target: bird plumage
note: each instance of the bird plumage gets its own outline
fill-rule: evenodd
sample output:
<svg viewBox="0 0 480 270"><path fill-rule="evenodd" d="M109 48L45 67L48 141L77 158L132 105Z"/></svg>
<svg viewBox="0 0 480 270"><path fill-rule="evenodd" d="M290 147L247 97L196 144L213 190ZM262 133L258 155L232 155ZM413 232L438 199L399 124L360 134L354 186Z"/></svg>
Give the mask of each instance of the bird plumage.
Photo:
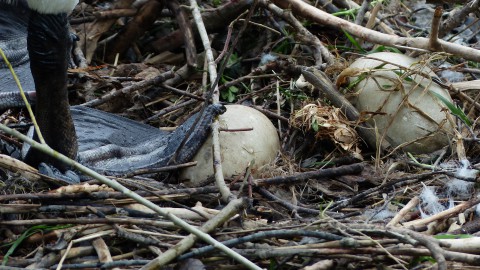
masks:
<svg viewBox="0 0 480 270"><path fill-rule="evenodd" d="M95 170L106 174L119 175L141 169L166 166L172 162L184 162L189 161L207 138L210 124L215 116L224 112L226 108L218 103L207 107L192 132L188 132L196 122L197 116L193 116L173 132L164 132L152 127L108 113L85 107L70 107L68 102L67 79L67 71L72 41L71 36L68 31L68 20L67 15L78 1L74 0L0 0L0 7L4 5L19 9L10 13L4 11L3 15L18 20L18 10L28 9L28 27L23 26L20 32L22 38L26 37L31 71L36 90L37 103L36 108L36 119L47 144L55 150ZM29 164L47 163L57 169L47 173L71 183L79 180L64 176L55 172L68 173L70 166L34 150L29 150L26 159ZM188 138L183 147L179 150L183 141L188 134ZM5 42L0 32L0 44ZM9 25L9 20L5 20L5 25Z"/></svg>
<svg viewBox="0 0 480 270"><path fill-rule="evenodd" d="M27 2L29 8L43 14L53 14L66 13L70 13L73 9L78 3L78 0L0 0L0 3L13 4L22 4Z"/></svg>

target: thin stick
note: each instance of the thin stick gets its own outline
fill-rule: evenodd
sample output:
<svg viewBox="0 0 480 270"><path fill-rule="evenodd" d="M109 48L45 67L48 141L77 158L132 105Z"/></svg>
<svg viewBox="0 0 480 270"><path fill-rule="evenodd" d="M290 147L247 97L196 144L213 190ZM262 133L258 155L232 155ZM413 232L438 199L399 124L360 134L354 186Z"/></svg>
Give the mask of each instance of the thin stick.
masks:
<svg viewBox="0 0 480 270"><path fill-rule="evenodd" d="M415 196L398 212L386 226L386 227L393 226L397 225L402 219L410 210L418 205L419 201L419 197L417 196Z"/></svg>
<svg viewBox="0 0 480 270"><path fill-rule="evenodd" d="M402 37L395 35L391 35L382 33L369 29L360 26L327 13L300 0L273 0L272 2L284 8L289 8L295 14L323 25L328 25L336 28L340 28L354 35L373 43L391 46L403 46L422 49L430 50L429 45L429 39L420 37L412 38ZM480 51L473 48L440 40L438 40L442 51L464 58L468 60L480 62Z"/></svg>
<svg viewBox="0 0 480 270"><path fill-rule="evenodd" d="M41 133L35 117L24 91L18 78L11 64L4 53L4 52L0 47L0 54L8 67L15 81L20 92L20 94L24 102L31 119L38 136L39 139L42 144L46 144L46 143Z"/></svg>
<svg viewBox="0 0 480 270"><path fill-rule="evenodd" d="M23 141L24 142L29 144L37 150L54 157L63 162L71 166L82 173L93 178L114 189L124 194L134 200L146 206L171 221L176 225L189 232L206 242L214 246L232 258L238 261L250 269L262 269L260 268L237 253L219 242L209 235L203 232L197 228L192 226L183 220L172 214L167 212L157 205L125 187L115 180L111 180L104 176L90 169L54 150L45 144L41 144L31 139L17 131L10 128L0 123L0 130Z"/></svg>
<svg viewBox="0 0 480 270"><path fill-rule="evenodd" d="M430 34L429 39L429 45L431 50L441 50L440 46L439 39L438 39L440 23L442 14L442 7L438 6L435 10L435 12L432 21L432 25Z"/></svg>
<svg viewBox="0 0 480 270"><path fill-rule="evenodd" d="M434 221L442 219L446 219L452 216L462 212L469 208L474 206L480 202L480 199L474 199L469 201L460 204L454 207L441 212L432 216L422 219L412 221L402 224L404 228L408 228L412 226L419 226L426 225Z"/></svg>
<svg viewBox="0 0 480 270"><path fill-rule="evenodd" d="M212 133L213 154L214 162L213 160L214 167L216 184L222 196L222 201L227 202L235 198L225 182L221 162L219 136L219 124L218 119L215 119L211 125ZM192 14L205 50L208 67L209 77L211 84L217 81L217 73L215 61L206 29L204 24L197 4L195 0L190 0L190 6L192 10ZM219 95L218 84L216 85L212 85L214 88L212 94L212 99L213 103L219 103Z"/></svg>

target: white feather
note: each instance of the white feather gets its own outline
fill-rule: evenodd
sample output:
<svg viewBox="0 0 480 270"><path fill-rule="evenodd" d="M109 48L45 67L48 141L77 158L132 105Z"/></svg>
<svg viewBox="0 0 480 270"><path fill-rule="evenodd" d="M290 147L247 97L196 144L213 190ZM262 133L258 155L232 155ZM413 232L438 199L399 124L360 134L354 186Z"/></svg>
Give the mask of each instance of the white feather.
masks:
<svg viewBox="0 0 480 270"><path fill-rule="evenodd" d="M473 169L469 169L470 166L470 162L467 160L461 160L461 167L457 170L456 175L460 176L459 177L475 179L479 172L478 170Z"/></svg>
<svg viewBox="0 0 480 270"><path fill-rule="evenodd" d="M422 183L424 187L421 192L420 196L419 196L422 202L421 207L425 210L426 214L431 214L431 215L439 213L445 210L445 208L440 202L438 196L437 196L433 187L428 187L423 183Z"/></svg>
<svg viewBox="0 0 480 270"><path fill-rule="evenodd" d="M70 13L73 9L78 3L78 0L27 0L29 8L36 11L40 13L47 14L49 14Z"/></svg>
<svg viewBox="0 0 480 270"><path fill-rule="evenodd" d="M474 188L474 182L470 182L461 180L461 179L454 178L446 183L447 188L447 192L448 196L461 196L466 197L470 196ZM456 168L455 176L457 176L460 178L468 178L474 180L478 174L478 170L470 169L470 162L467 160L460 160L461 166Z"/></svg>
<svg viewBox="0 0 480 270"><path fill-rule="evenodd" d="M477 204L475 210L476 215L479 216L480 216L480 204ZM479 196L480 195L477 195L477 199Z"/></svg>

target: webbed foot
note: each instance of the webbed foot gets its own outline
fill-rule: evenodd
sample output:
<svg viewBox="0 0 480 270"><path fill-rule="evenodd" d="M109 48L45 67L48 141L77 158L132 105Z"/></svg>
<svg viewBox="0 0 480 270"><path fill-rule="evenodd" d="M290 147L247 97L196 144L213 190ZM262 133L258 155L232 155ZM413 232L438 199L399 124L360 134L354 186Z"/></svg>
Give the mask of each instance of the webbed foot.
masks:
<svg viewBox="0 0 480 270"><path fill-rule="evenodd" d="M69 185L72 184L76 184L80 183L80 177L74 172L70 170L68 170L63 173L58 169L51 165L43 162L39 164L38 169L40 173L48 176L62 181Z"/></svg>

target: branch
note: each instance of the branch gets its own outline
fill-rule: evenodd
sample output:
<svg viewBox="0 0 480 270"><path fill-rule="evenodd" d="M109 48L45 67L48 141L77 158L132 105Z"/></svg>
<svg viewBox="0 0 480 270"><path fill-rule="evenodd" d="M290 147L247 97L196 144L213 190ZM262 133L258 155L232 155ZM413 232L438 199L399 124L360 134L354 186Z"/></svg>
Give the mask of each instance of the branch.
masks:
<svg viewBox="0 0 480 270"><path fill-rule="evenodd" d="M439 41L438 34L439 36L439 30L442 13L442 9L440 6L435 9L435 12L432 21L432 25L430 34L429 39L429 45L431 50L440 50L441 48Z"/></svg>
<svg viewBox="0 0 480 270"><path fill-rule="evenodd" d="M0 123L0 130L29 144L34 148L59 160L69 165L80 172L95 179L108 186L126 195L132 199L142 204L171 221L178 226L208 243L214 246L232 258L236 259L243 264L251 269L261 269L234 251L219 242L209 235L203 232L196 227L192 226L188 223L141 196L125 187L115 180L111 180L104 176L96 172L52 149L47 144L41 144L14 130Z"/></svg>
<svg viewBox="0 0 480 270"><path fill-rule="evenodd" d="M213 156L213 160L216 184L222 196L222 200L226 203L235 197L226 184L223 175L223 171L221 163L219 133L219 124L218 119L215 119L211 126L212 132ZM208 65L208 70L210 82L213 83L217 81L217 74L216 65L207 32L200 12L196 0L190 0L190 4L192 11L193 19L196 25L206 53L206 58ZM212 98L213 103L219 103L219 95L218 84L216 85L212 85L213 89Z"/></svg>
<svg viewBox="0 0 480 270"><path fill-rule="evenodd" d="M271 1L284 8L289 8L298 15L321 24L328 25L348 32L356 36L373 43L407 49L412 48L421 49L431 51L429 39L420 37L414 38L401 37L396 35L391 35L382 33L360 26L327 13L316 8L300 0L274 0ZM480 51L472 48L440 40L439 41L439 50L473 61L480 62Z"/></svg>

